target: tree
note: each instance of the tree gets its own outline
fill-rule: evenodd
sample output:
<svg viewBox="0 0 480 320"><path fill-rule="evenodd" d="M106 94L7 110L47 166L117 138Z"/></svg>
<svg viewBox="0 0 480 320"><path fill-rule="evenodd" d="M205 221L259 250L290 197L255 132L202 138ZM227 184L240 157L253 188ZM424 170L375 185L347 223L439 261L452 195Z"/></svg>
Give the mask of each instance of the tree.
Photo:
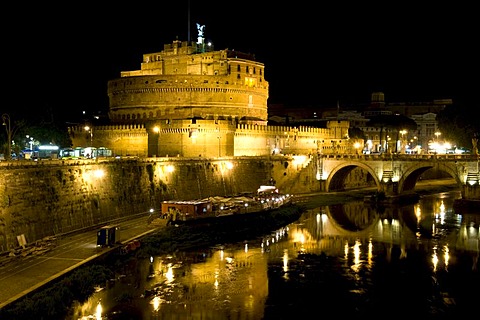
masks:
<svg viewBox="0 0 480 320"><path fill-rule="evenodd" d="M467 108L461 105L452 104L448 106L437 115L437 119L440 130L446 139L455 143L460 147L473 148L472 138L480 136L480 123L478 119L480 119L480 115L474 113L479 111L476 111L471 108Z"/></svg>
<svg viewBox="0 0 480 320"><path fill-rule="evenodd" d="M392 115L383 115L372 116L368 122L367 126L378 128L380 128L380 145L382 145L382 139L384 139L388 132L394 131L397 137L396 136L397 141L399 137L399 132L402 130L413 131L417 129L417 125L415 121L407 116L398 114Z"/></svg>

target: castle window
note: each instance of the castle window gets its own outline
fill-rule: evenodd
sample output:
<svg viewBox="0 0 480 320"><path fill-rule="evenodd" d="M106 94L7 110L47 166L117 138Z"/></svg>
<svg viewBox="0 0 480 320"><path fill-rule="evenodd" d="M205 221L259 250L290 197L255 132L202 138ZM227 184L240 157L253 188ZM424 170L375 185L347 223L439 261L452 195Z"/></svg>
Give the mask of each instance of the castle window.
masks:
<svg viewBox="0 0 480 320"><path fill-rule="evenodd" d="M262 69L260 69L259 72L260 75L262 75Z"/></svg>
<svg viewBox="0 0 480 320"><path fill-rule="evenodd" d="M253 74L256 74L256 68L254 66L253 70Z"/></svg>
<svg viewBox="0 0 480 320"><path fill-rule="evenodd" d="M241 79L241 78L240 74L237 74L237 79Z"/></svg>
<svg viewBox="0 0 480 320"><path fill-rule="evenodd" d="M240 65L237 65L237 71L240 72L241 70L241 69Z"/></svg>
<svg viewBox="0 0 480 320"><path fill-rule="evenodd" d="M249 71L249 66L246 66L246 72L248 75Z"/></svg>

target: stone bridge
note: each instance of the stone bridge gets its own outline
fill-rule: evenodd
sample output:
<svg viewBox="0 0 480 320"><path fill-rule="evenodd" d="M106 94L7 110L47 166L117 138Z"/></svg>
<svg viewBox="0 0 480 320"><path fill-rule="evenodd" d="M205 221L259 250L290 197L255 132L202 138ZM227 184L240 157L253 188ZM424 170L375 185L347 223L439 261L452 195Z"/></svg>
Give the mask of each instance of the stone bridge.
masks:
<svg viewBox="0 0 480 320"><path fill-rule="evenodd" d="M322 190L327 191L339 191L344 190L343 184L348 174L355 168L360 168L366 171L373 179L379 191L391 196L398 196L412 193L418 180L423 173L432 168L446 173L454 179L461 189L462 199L480 201L480 182L479 165L480 157L476 155L458 155L454 154L442 155L417 155L395 154L365 155L325 155L319 154L316 158L317 177L322 183Z"/></svg>

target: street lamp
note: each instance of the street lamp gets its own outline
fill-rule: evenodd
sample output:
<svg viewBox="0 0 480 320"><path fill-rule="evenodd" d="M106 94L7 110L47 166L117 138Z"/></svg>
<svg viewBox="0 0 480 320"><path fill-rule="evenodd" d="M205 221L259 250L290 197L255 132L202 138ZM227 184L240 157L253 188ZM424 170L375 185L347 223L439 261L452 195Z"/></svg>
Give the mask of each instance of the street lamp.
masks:
<svg viewBox="0 0 480 320"><path fill-rule="evenodd" d="M153 131L155 134L155 149L154 147L155 152L154 154L155 156L159 156L159 140L160 130L159 126L155 126L153 129Z"/></svg>
<svg viewBox="0 0 480 320"><path fill-rule="evenodd" d="M405 153L405 135L407 134L407 130L404 129L398 132L401 134L400 147L400 153Z"/></svg>
<svg viewBox="0 0 480 320"><path fill-rule="evenodd" d="M84 127L85 131L87 131L89 133L90 137L90 146L93 147L93 128L89 127L90 126L86 126Z"/></svg>
<svg viewBox="0 0 480 320"><path fill-rule="evenodd" d="M13 131L12 133L10 117L9 115L5 113L6 114L2 114L2 125L4 125L6 130L7 136L7 154L5 157L6 160L11 160L12 139Z"/></svg>
<svg viewBox="0 0 480 320"><path fill-rule="evenodd" d="M220 129L218 126L216 130L217 131L218 147L218 157L222 156L221 155L221 136Z"/></svg>

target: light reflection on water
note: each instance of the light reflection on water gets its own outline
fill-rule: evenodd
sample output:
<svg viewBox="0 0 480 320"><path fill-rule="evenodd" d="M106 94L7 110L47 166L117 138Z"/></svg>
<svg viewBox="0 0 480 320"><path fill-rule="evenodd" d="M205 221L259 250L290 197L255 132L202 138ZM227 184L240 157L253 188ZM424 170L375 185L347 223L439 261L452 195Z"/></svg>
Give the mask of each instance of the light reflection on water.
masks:
<svg viewBox="0 0 480 320"><path fill-rule="evenodd" d="M467 314L478 304L480 282L478 270L479 258L479 230L480 214L456 214L453 210L453 201L461 195L457 191L424 197L417 203L409 206L374 209L360 202L318 208L307 212L296 222L269 235L241 243L221 245L194 252L180 252L170 256L153 257L142 261L130 259L118 271L118 277L81 306L76 306L75 319L203 319L290 319L310 316L312 312L322 314L341 310L343 316L367 316L371 319L376 317L417 315L431 318ZM476 293L470 293L469 286L473 287Z"/></svg>

